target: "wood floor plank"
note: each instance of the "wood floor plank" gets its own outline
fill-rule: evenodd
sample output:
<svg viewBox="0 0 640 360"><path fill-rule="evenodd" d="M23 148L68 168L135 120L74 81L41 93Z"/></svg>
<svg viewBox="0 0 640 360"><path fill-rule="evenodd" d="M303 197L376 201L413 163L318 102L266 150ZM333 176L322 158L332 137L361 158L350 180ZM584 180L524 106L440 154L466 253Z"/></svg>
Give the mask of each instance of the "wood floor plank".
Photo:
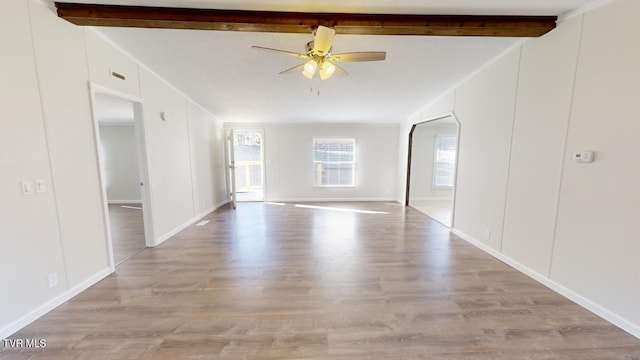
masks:
<svg viewBox="0 0 640 360"><path fill-rule="evenodd" d="M531 279L449 233L448 229L412 208L376 202L370 203L321 203L302 208L293 204L245 203L234 210L225 207L206 217L210 222L203 226L190 226L160 246L141 251L118 266L115 273L11 337L47 339L46 349L20 349L0 348L0 358L19 359L381 359L640 359L640 341Z"/></svg>
<svg viewBox="0 0 640 360"><path fill-rule="evenodd" d="M146 248L144 230L143 217L141 204L109 204L108 208L112 241L114 254L114 261L116 265Z"/></svg>

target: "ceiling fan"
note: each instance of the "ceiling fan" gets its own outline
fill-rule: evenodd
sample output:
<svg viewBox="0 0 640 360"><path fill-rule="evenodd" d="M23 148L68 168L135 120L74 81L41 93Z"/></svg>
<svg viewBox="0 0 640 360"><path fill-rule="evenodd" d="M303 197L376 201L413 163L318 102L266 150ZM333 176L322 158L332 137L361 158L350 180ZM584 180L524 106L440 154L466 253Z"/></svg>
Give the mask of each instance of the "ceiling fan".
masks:
<svg viewBox="0 0 640 360"><path fill-rule="evenodd" d="M333 54L331 52L335 35L335 30L324 26L319 26L314 32L314 39L306 44L306 54L299 53L276 49L258 46L251 46L254 49L271 52L284 55L292 56L308 61L283 71L279 74L285 74L302 69L302 74L311 80L317 71L321 79L324 80L328 79L337 72L347 75L349 74L335 62L354 62L377 61L385 60L386 56L386 52L380 51L356 52Z"/></svg>

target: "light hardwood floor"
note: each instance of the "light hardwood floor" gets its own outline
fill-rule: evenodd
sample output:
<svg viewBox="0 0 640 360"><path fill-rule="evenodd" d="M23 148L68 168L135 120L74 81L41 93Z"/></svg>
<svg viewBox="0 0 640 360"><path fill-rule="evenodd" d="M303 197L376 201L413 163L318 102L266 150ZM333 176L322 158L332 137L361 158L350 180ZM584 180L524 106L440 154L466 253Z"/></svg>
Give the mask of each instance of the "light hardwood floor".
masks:
<svg viewBox="0 0 640 360"><path fill-rule="evenodd" d="M108 208L109 212L110 225L114 255L114 260L116 265L122 262L146 248L144 231L143 216L141 204L110 204Z"/></svg>
<svg viewBox="0 0 640 360"><path fill-rule="evenodd" d="M442 200L416 200L410 201L410 206L446 226L451 228L453 216L453 199L447 200Z"/></svg>
<svg viewBox="0 0 640 360"><path fill-rule="evenodd" d="M208 225L190 227L158 247L146 249L124 262L112 275L15 334L14 338L46 338L48 347L38 350L1 350L0 357L10 359L576 359L640 359L640 341L456 237L443 226L414 209L386 203L313 204L322 208L296 207L292 204L242 203L235 212L226 207L208 216ZM370 213L354 212L350 209L365 210Z"/></svg>

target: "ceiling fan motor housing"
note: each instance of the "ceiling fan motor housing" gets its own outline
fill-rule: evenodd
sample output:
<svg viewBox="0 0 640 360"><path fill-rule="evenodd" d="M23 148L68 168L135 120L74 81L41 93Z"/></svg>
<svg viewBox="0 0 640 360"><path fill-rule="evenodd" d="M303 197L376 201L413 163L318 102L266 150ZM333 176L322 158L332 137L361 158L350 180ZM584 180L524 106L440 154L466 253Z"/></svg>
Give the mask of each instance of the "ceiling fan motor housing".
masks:
<svg viewBox="0 0 640 360"><path fill-rule="evenodd" d="M305 45L305 49L306 53L314 57L318 55L313 53L314 45L314 40L310 41ZM324 57L322 58L330 56L332 48L331 48L325 56L321 56Z"/></svg>

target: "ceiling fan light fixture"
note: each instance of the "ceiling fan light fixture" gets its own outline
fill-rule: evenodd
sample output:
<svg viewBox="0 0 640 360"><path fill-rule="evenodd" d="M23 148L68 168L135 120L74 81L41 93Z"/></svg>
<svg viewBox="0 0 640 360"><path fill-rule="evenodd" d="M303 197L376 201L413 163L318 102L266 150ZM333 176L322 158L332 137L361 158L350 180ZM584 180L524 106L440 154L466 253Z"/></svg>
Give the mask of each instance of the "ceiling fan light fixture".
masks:
<svg viewBox="0 0 640 360"><path fill-rule="evenodd" d="M322 80L324 80L328 79L335 73L336 67L335 65L330 62L326 61L321 64L319 73Z"/></svg>
<svg viewBox="0 0 640 360"><path fill-rule="evenodd" d="M302 72L304 76L310 79L312 79L315 73L318 66L318 63L313 59L305 63L303 68L303 72Z"/></svg>

